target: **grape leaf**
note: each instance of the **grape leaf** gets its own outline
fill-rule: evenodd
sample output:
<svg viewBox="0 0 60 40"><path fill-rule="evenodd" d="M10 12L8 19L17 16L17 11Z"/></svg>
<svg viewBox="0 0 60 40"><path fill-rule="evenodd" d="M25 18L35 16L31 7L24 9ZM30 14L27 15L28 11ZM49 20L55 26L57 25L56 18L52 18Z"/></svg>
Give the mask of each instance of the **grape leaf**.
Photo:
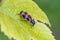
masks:
<svg viewBox="0 0 60 40"><path fill-rule="evenodd" d="M41 9L42 8L39 8L37 4L31 0L22 0L24 1L20 0L15 1L17 0L3 0L2 3L1 7L0 10L1 8L0 13L0 21L1 27L1 31L5 33L5 36L6 34L9 38L11 40L11 38L18 40L55 40L54 35L53 37L52 33L48 27L48 26L45 25L45 24L37 22L36 20L40 20L45 23L49 24L49 26L51 26L48 19L46 15ZM17 14L21 13L19 12L23 10L29 13L32 17L32 19L33 17L36 22L34 26L31 26L30 22L27 22L29 21L22 19L24 18L19 17L21 16Z"/></svg>

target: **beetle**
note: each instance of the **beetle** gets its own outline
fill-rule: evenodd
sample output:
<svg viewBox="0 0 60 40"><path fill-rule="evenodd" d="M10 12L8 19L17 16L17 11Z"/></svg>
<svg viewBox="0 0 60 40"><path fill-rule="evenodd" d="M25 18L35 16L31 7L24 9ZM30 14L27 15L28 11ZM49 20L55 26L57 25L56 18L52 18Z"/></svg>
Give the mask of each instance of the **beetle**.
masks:
<svg viewBox="0 0 60 40"><path fill-rule="evenodd" d="M35 20L33 19L32 18L26 11L21 11L20 14L20 16L27 20L28 21L34 26L35 24Z"/></svg>

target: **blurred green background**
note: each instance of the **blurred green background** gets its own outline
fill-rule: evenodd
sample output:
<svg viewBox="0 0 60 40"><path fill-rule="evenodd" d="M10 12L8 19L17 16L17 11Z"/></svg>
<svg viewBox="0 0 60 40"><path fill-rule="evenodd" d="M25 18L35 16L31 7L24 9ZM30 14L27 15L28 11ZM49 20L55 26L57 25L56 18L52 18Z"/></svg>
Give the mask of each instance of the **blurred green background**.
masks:
<svg viewBox="0 0 60 40"><path fill-rule="evenodd" d="M56 40L60 40L60 0L34 0L38 5L47 15L49 19L52 26L51 30L53 31L53 35L55 36Z"/></svg>
<svg viewBox="0 0 60 40"><path fill-rule="evenodd" d="M60 32L60 13L59 15L60 11L60 0L32 0L35 1L38 5L47 15L49 19L52 26L51 30L53 31L53 35L55 36L56 40L60 40L60 34L59 36ZM1 32L0 35L0 40L9 40L7 36L3 35L5 34ZM2 36L4 37L1 37Z"/></svg>

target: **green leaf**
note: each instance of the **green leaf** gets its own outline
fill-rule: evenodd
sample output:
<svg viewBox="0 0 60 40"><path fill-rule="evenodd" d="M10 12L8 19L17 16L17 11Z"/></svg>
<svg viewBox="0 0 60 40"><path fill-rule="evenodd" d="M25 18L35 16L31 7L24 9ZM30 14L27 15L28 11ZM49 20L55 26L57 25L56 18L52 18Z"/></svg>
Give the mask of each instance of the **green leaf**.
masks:
<svg viewBox="0 0 60 40"><path fill-rule="evenodd" d="M13 38L17 40L55 40L53 35L52 34L52 33L48 27L48 26L45 25L45 24L37 22L36 20L40 20L45 23L49 24L49 26L51 26L47 17L45 13L39 8L35 2L31 1L27 1L17 0L18 1L14 0L3 0L3 2L1 6L0 15L1 31L5 33L5 36L6 34L9 38L9 39ZM19 16L21 15L18 15L20 12L21 11L23 10L29 13L32 17L32 19L33 17L36 22L37 23L33 26L31 26L31 23L26 20L24 20L24 19Z"/></svg>

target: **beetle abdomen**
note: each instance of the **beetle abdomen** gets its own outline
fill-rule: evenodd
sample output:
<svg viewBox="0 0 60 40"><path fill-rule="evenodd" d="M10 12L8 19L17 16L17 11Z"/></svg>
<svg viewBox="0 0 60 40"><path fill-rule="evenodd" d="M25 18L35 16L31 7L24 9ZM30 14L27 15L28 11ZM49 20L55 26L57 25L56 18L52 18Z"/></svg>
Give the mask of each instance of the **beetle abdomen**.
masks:
<svg viewBox="0 0 60 40"><path fill-rule="evenodd" d="M21 16L32 23L33 26L35 23L35 22L32 18L27 12L23 11L21 11L20 14Z"/></svg>

